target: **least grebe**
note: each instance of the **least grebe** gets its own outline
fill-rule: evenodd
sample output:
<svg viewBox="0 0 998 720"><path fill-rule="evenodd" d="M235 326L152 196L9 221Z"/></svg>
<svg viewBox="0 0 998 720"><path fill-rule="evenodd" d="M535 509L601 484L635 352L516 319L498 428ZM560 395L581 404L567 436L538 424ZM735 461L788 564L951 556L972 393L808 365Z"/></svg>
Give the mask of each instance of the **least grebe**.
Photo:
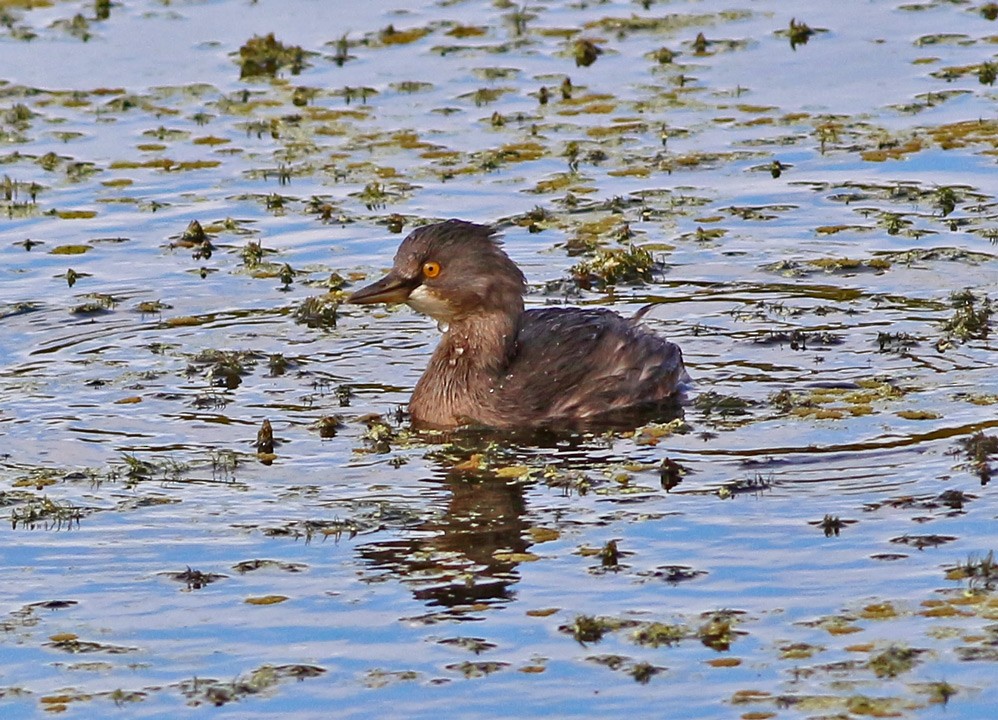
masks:
<svg viewBox="0 0 998 720"><path fill-rule="evenodd" d="M609 310L554 307L524 310L525 276L502 249L494 228L457 219L417 228L399 246L392 269L384 278L357 291L348 300L353 303L404 303L438 321L444 335L411 396L409 410L415 425L443 428L472 424L501 428L579 426L598 423L599 419L637 408L676 403L683 384L689 379L678 346Z"/></svg>

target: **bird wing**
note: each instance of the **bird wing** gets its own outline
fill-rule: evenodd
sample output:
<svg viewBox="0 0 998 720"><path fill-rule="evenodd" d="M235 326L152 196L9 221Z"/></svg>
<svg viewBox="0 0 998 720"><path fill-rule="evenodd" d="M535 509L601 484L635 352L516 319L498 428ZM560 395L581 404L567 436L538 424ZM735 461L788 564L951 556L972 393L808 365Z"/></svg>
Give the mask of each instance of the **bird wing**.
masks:
<svg viewBox="0 0 998 720"><path fill-rule="evenodd" d="M678 387L687 377L679 347L648 330L606 309L545 308L527 311L523 316L517 339L517 346L499 386L499 407L514 416L522 413L524 417L573 418L593 417L636 406L660 403L674 395Z"/></svg>

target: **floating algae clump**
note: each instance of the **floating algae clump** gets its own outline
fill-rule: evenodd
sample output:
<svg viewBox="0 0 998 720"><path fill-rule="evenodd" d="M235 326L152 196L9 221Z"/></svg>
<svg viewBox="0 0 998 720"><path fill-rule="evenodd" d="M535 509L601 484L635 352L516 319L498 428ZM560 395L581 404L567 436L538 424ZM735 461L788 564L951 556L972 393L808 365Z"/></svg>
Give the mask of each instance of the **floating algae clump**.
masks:
<svg viewBox="0 0 998 720"><path fill-rule="evenodd" d="M272 32L264 36L254 36L239 48L240 78L262 76L275 77L282 68L289 67L292 74L297 76L306 65L305 59L306 53L300 46L293 46L285 45L276 39Z"/></svg>
<svg viewBox="0 0 998 720"><path fill-rule="evenodd" d="M635 244L625 248L597 249L594 257L581 261L570 269L571 274L576 283L582 288L589 289L593 287L600 288L620 283L629 284L640 284L651 280L652 272L656 265L652 254L647 250Z"/></svg>
<svg viewBox="0 0 998 720"><path fill-rule="evenodd" d="M962 341L973 339L987 339L990 329L990 318L992 311L990 300L986 297L982 302L969 290L964 290L953 294L950 299L955 312L953 316L945 324L944 329L950 335Z"/></svg>

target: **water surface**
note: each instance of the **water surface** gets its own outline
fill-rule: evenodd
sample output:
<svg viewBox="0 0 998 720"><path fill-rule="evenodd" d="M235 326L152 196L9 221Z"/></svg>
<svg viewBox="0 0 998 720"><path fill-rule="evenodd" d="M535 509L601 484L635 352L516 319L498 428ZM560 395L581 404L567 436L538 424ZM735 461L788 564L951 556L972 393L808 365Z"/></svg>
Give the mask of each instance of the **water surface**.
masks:
<svg viewBox="0 0 998 720"><path fill-rule="evenodd" d="M210 711L235 717L660 716L698 718L987 717L993 707L997 605L988 553L994 550L997 509L990 482L998 450L998 395L989 305L998 290L995 53L998 30L988 3L561 2L524 6L500 3L148 2L125 3L0 2L0 332L0 559L0 704L4 717L197 714ZM681 344L697 386L682 425L649 425L634 432L536 437L416 434L399 414L438 337L433 323L408 311L337 306L344 293L385 270L401 237L418 223L455 216L497 224L532 285L528 302L605 305L626 314L654 302L646 324ZM599 270L637 247L652 253L654 267L610 281ZM268 74L239 56L272 32L279 51ZM268 419L278 440L273 457L256 453L257 431Z"/></svg>

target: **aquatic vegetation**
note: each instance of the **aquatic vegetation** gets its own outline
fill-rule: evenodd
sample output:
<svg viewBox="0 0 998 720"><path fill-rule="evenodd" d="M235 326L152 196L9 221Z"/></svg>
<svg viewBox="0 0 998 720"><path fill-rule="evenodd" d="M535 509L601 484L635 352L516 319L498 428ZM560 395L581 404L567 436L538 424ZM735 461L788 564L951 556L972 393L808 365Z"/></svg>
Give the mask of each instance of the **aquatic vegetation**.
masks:
<svg viewBox="0 0 998 720"><path fill-rule="evenodd" d="M326 672L325 668L309 665L264 665L229 682L224 682L207 678L195 678L180 684L179 689L186 699L188 704L195 707L206 704L220 707L232 702L243 701L252 696L266 692L282 682L289 680L301 681L308 678L319 677Z"/></svg>
<svg viewBox="0 0 998 720"><path fill-rule="evenodd" d="M765 0L747 10L711 12L671 2L470 5L444 2L404 16L360 7L356 27L336 27L325 4L280 3L238 7L262 31L236 54L191 30L236 8L233 2L70 5L19 0L0 3L0 49L18 74L0 83L0 212L9 220L0 234L0 509L7 521L11 608L0 619L6 660L37 675L0 690L12 713L107 714L112 702L167 715L172 705L240 704L249 714L285 710L333 693L346 714L395 694L400 715L426 700L457 707L471 695L486 714L514 691L526 714L552 708L544 677L611 699L622 715L678 693L694 718L726 701L743 716L915 716L938 702L967 717L989 706L994 689L980 682L994 663L994 565L983 529L993 514L995 388L988 387L998 209L988 175L997 151L990 3L869 4L869 24L849 24L829 5L829 34ZM462 214L497 223L531 283L528 305L568 302L625 311L652 304L644 323L682 343L695 378L684 419L606 433L460 439L409 430L403 406L436 331L407 311L389 313L390 336L359 316L338 316L343 290L386 261L391 236L429 220ZM220 652L197 659L178 650L175 619L189 605ZM838 57L813 85L808 62L778 67L789 42L797 60L818 50ZM164 36L133 59L113 39L132 26ZM227 662L236 655L265 657L279 635L288 666ZM703 598L732 596L746 609L699 615ZM865 48L862 77L850 75L846 39ZM38 49L68 43L85 73ZM203 70L195 84L174 75L185 62ZM227 631L253 626L235 655Z"/></svg>
<svg viewBox="0 0 998 720"><path fill-rule="evenodd" d="M495 649L497 646L493 643L489 642L482 638L468 637L454 637L452 638L445 638L438 641L439 644L451 647L454 647L469 651L476 655L489 650Z"/></svg>
<svg viewBox="0 0 998 720"><path fill-rule="evenodd" d="M822 520L818 521L809 521L809 524L819 527L822 529L826 537L837 537L843 529L849 525L855 524L858 521L852 520L844 520L837 516L826 514Z"/></svg>
<svg viewBox="0 0 998 720"><path fill-rule="evenodd" d="M242 382L242 378L250 373L260 359L260 354L253 351L227 351L207 349L190 358L187 370L188 375L203 374L206 380L212 385L226 388L231 390L239 386Z"/></svg>
<svg viewBox="0 0 998 720"><path fill-rule="evenodd" d="M767 478L760 474L757 474L751 477L735 479L727 482L719 488L716 493L719 498L724 499L729 499L741 495L758 495L770 489L772 485L772 478Z"/></svg>
<svg viewBox="0 0 998 720"><path fill-rule="evenodd" d="M206 232L197 220L192 220L184 231L170 246L188 248L193 249L192 256L195 260L206 259L210 259L215 248Z"/></svg>
<svg viewBox="0 0 998 720"><path fill-rule="evenodd" d="M987 435L983 432L978 432L960 441L968 466L980 479L982 485L986 485L990 480L994 471L991 464L993 457L998 455L998 435Z"/></svg>
<svg viewBox="0 0 998 720"><path fill-rule="evenodd" d="M666 457L662 461L659 468L659 473L663 490L669 491L680 484L685 476L691 472L689 468L670 458Z"/></svg>
<svg viewBox="0 0 998 720"><path fill-rule="evenodd" d="M745 636L745 631L736 630L739 613L735 611L720 611L704 614L704 621L696 631L696 637L704 645L716 651L729 651L732 643L740 636Z"/></svg>
<svg viewBox="0 0 998 720"><path fill-rule="evenodd" d="M39 497L30 496L25 502L19 504L12 508L10 518L12 528L16 530L19 527L30 530L40 529L47 530L71 530L79 527L81 519L93 510L60 503L45 496Z"/></svg>
<svg viewBox="0 0 998 720"><path fill-rule="evenodd" d="M408 44L416 41L424 37L431 32L429 28L411 28L403 30L399 30L390 24L380 31L377 36L377 41L384 45L393 45Z"/></svg>
<svg viewBox="0 0 998 720"><path fill-rule="evenodd" d="M370 416L364 420L367 427L362 438L367 448L367 451L379 454L386 454L392 451L391 444L398 436L397 431L387 422L379 416Z"/></svg>
<svg viewBox="0 0 998 720"><path fill-rule="evenodd" d="M561 626L559 630L572 635L580 645L599 642L606 632L619 628L621 623L611 618L602 618L586 615L578 615L570 625Z"/></svg>
<svg viewBox="0 0 998 720"><path fill-rule="evenodd" d="M62 245L54 247L48 251L49 254L58 255L81 255L93 249L91 245L81 244L79 245Z"/></svg>
<svg viewBox="0 0 998 720"><path fill-rule="evenodd" d="M793 18L790 21L788 30L786 32L790 43L791 49L796 50L796 46L807 44L812 35L816 32L804 22L799 22Z"/></svg>
<svg viewBox="0 0 998 720"><path fill-rule="evenodd" d="M599 289L618 284L638 284L650 281L653 272L658 266L651 252L640 246L632 243L623 248L596 248L593 257L580 261L569 270L575 283L586 289L594 288Z"/></svg>
<svg viewBox="0 0 998 720"><path fill-rule="evenodd" d="M72 654L100 652L115 655L137 652L139 648L111 645L98 642L82 640L76 635L72 633L60 633L50 637L46 646L59 651Z"/></svg>
<svg viewBox="0 0 998 720"><path fill-rule="evenodd" d="M924 650L892 645L880 653L870 658L866 665L878 678L893 678L910 671L916 666L918 656L925 652Z"/></svg>
<svg viewBox="0 0 998 720"><path fill-rule="evenodd" d="M686 626L655 622L640 626L633 634L633 640L640 645L654 647L675 645L681 641L694 636L692 629Z"/></svg>
<svg viewBox="0 0 998 720"><path fill-rule="evenodd" d="M371 670L365 675L364 684L370 688L381 688L397 682L410 682L418 680L421 677L419 673L414 671L388 671L378 668Z"/></svg>
<svg viewBox="0 0 998 720"><path fill-rule="evenodd" d="M266 606L280 604L290 599L286 596L282 595L271 595L251 597L244 599L245 604L256 606Z"/></svg>
<svg viewBox="0 0 998 720"><path fill-rule="evenodd" d="M160 314L164 310L172 309L172 306L159 300L154 301L141 301L135 308L135 310L143 314Z"/></svg>
<svg viewBox="0 0 998 720"><path fill-rule="evenodd" d="M874 258L864 260L849 258L821 258L807 261L809 265L827 272L846 272L864 269L869 269L874 271L881 272L891 267L890 261L882 258Z"/></svg>
<svg viewBox="0 0 998 720"><path fill-rule="evenodd" d="M623 555L618 548L616 540L610 540L599 552L600 563L603 570L615 570L620 569L620 559Z"/></svg>
<svg viewBox="0 0 998 720"><path fill-rule="evenodd" d="M649 423L635 430L632 436L634 443L639 446L656 445L666 438L672 437L676 433L685 433L690 432L691 428L684 420L677 418L666 423ZM679 466L672 467L663 465L663 473L672 476L679 472Z"/></svg>
<svg viewBox="0 0 998 720"><path fill-rule="evenodd" d="M993 550L982 556L970 556L965 563L958 563L947 570L946 575L947 579L959 581L966 580L972 589L979 588L986 591L992 591L998 583L998 564L995 560Z"/></svg>
<svg viewBox="0 0 998 720"><path fill-rule="evenodd" d="M906 352L918 344L918 340L907 333L901 332L889 333L891 332L878 332L876 340L880 353L889 352L902 353Z"/></svg>
<svg viewBox="0 0 998 720"><path fill-rule="evenodd" d="M820 420L840 420L847 417L868 415L874 412L874 404L902 398L911 390L881 379L870 379L857 382L854 387L847 385L815 388L802 392L785 389L771 395L769 401L780 413Z"/></svg>
<svg viewBox="0 0 998 720"><path fill-rule="evenodd" d="M256 448L258 455L272 455L274 451L275 443L272 426L268 419L264 419L257 434L256 443Z"/></svg>
<svg viewBox="0 0 998 720"><path fill-rule="evenodd" d="M919 550L936 547L957 540L955 536L937 535L935 534L917 535L906 534L898 537L891 538L890 543L906 545L913 547Z"/></svg>
<svg viewBox="0 0 998 720"><path fill-rule="evenodd" d="M668 65L673 63L678 53L666 47L661 47L652 53L651 56L655 61L661 65Z"/></svg>
<svg viewBox="0 0 998 720"><path fill-rule="evenodd" d="M187 590L198 590L203 588L210 584L226 577L225 575L214 573L207 573L191 568L189 565L184 571L164 573L172 580L185 584Z"/></svg>
<svg viewBox="0 0 998 720"><path fill-rule="evenodd" d="M575 41L572 47L572 54L574 58L576 66L583 67L587 67L593 64L604 51L602 47L598 46L593 40L582 38Z"/></svg>
<svg viewBox="0 0 998 720"><path fill-rule="evenodd" d="M930 495L918 496L906 495L889 498L883 501L866 504L865 509L869 511L874 511L881 508L904 509L913 509L921 511L941 510L946 514L962 511L965 504L974 500L975 496L956 490L948 490L936 495Z"/></svg>
<svg viewBox="0 0 998 720"><path fill-rule="evenodd" d="M726 396L711 390L697 395L693 402L694 407L704 415L708 417L714 414L722 416L745 415L753 403L743 398L735 396Z"/></svg>
<svg viewBox="0 0 998 720"><path fill-rule="evenodd" d="M273 32L263 36L254 36L240 47L238 52L240 69L240 78L250 78L262 76L275 77L283 68L288 68L292 75L298 75L307 65L307 54L300 46L286 45L276 39Z"/></svg>
<svg viewBox="0 0 998 720"><path fill-rule="evenodd" d="M464 661L464 662L448 665L447 664L446 669L457 672L468 679L484 677L509 667L509 663L482 661L478 662Z"/></svg>
<svg viewBox="0 0 998 720"><path fill-rule="evenodd" d="M970 340L984 340L988 338L990 331L990 321L992 310L990 299L986 297L982 300L968 289L951 294L950 298L954 313L952 317L946 321L943 328L948 336L963 342Z"/></svg>
<svg viewBox="0 0 998 720"><path fill-rule="evenodd" d="M245 266L249 269L253 269L260 265L264 257L265 251L260 242L251 240L247 242L246 246L240 251L240 255Z"/></svg>
<svg viewBox="0 0 998 720"><path fill-rule="evenodd" d="M248 561L243 561L233 566L233 569L242 574L262 569L277 569L285 572L296 573L304 571L308 567L299 563L291 563L271 560L256 559Z"/></svg>

